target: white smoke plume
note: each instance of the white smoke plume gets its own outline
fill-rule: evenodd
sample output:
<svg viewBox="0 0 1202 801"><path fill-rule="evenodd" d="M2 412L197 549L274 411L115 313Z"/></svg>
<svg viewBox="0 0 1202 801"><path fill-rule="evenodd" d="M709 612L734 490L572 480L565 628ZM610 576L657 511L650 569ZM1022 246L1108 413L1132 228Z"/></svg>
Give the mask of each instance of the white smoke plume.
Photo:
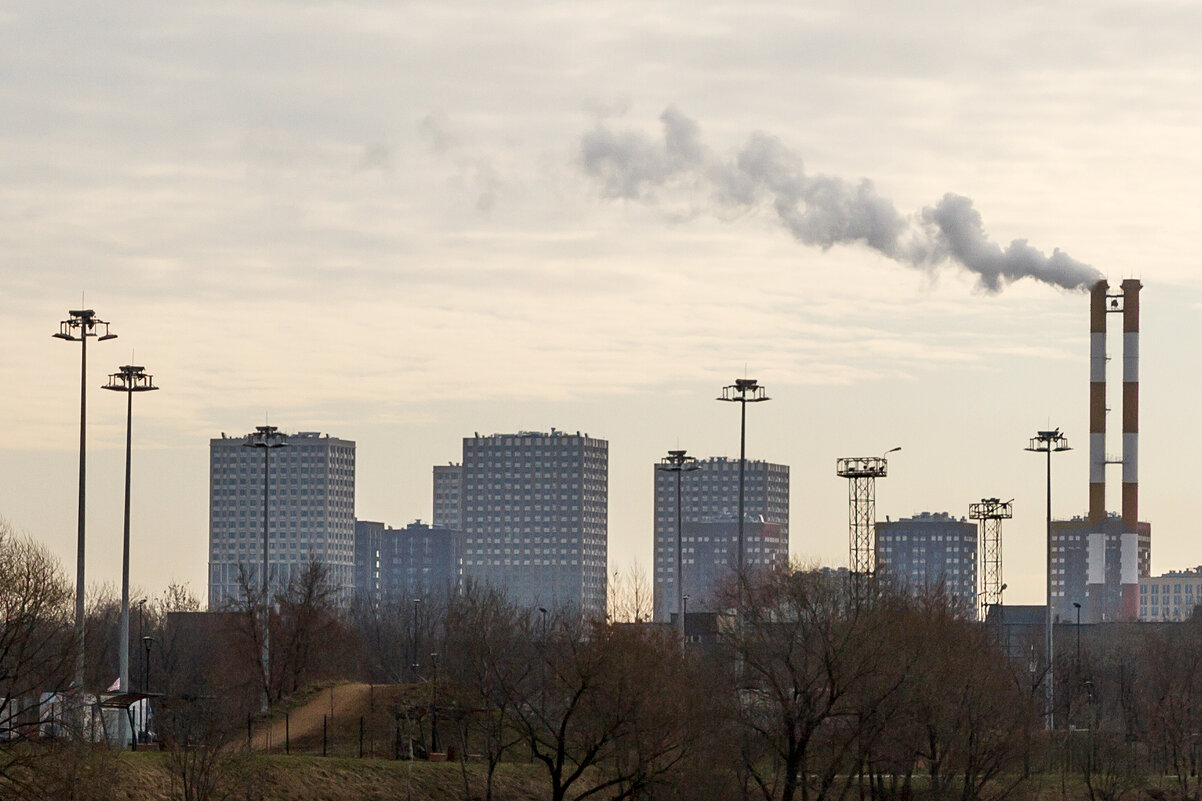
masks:
<svg viewBox="0 0 1202 801"><path fill-rule="evenodd" d="M703 200L705 210L721 217L753 211L770 204L782 225L800 242L826 249L838 244L861 243L900 263L929 270L952 260L976 275L983 290L997 293L1007 284L1025 277L1067 289L1085 290L1102 277L1098 271L1056 249L1049 257L1020 238L1004 249L987 238L982 221L969 198L951 193L915 215L904 216L865 179L855 184L833 176L807 175L801 158L775 137L756 131L732 159L715 155L702 144L698 124L671 106L662 113L663 139L655 140L638 131L615 131L601 123L581 138L580 159L584 170L600 182L605 197L631 199L651 204L657 203L657 190L686 187Z"/></svg>

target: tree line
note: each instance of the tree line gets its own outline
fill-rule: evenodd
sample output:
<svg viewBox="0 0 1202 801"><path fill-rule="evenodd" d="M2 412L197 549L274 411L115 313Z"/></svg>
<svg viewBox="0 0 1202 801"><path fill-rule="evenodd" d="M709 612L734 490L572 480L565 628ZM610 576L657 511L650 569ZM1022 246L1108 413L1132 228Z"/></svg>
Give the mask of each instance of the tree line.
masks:
<svg viewBox="0 0 1202 801"><path fill-rule="evenodd" d="M1058 787L1063 796L1115 801L1147 789L1185 799L1202 797L1202 623L1113 626L1077 652L1063 647L1056 668L1056 732L1043 731L1045 674L1036 651L1010 643L1008 659L997 626L981 625L937 592L920 597L883 590L867 601L850 596L846 575L800 568L748 576L728 593L729 614L715 616L707 635L682 643L672 626L586 617L569 607L523 608L495 588L473 584L453 593L392 599L347 599L314 564L267 600L247 586L242 600L218 614L200 615L197 599L178 586L145 603L132 637L152 637L148 655L157 735L166 743L183 798L212 798L251 718L321 682L344 680L423 687L394 711L411 725L404 756L456 753L461 763L476 762L479 782L464 781L463 797L492 799L496 773L512 761L537 767L550 799L745 799L814 801L1005 798ZM49 740L29 721L29 698L68 688L74 661L72 593L60 566L35 541L4 530L0 543L0 793L47 797L45 781L72 762L62 756L82 734ZM86 641L89 691L104 690L115 676L119 609L109 592L90 598Z"/></svg>

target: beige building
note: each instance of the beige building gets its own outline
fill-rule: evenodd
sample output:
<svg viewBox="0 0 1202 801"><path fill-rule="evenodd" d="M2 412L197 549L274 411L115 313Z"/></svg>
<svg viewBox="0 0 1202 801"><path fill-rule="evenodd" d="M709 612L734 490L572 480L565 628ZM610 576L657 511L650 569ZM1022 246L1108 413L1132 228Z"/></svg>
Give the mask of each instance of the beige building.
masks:
<svg viewBox="0 0 1202 801"><path fill-rule="evenodd" d="M1173 622L1189 620L1193 616L1196 606L1202 603L1202 566L1189 570L1172 572L1159 576L1140 577L1139 582L1139 621Z"/></svg>

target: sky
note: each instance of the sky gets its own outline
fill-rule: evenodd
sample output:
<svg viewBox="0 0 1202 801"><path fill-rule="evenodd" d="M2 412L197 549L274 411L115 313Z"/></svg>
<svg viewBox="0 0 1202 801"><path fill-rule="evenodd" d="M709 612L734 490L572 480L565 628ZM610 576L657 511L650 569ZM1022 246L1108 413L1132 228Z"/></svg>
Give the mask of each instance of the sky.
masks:
<svg viewBox="0 0 1202 801"><path fill-rule="evenodd" d="M803 563L847 564L847 489L834 460L900 448L876 490L879 519L935 510L962 516L982 496L1015 500L1002 540L1007 603L1043 599L1043 461L1022 449L1038 429L1060 426L1075 449L1054 458L1054 515L1083 514L1087 503L1088 296L1078 288L1096 277L1142 279L1141 516L1153 524L1152 572L1202 565L1188 456L1198 444L1202 286L1195 255L1202 140L1202 6L1184 2L1012 2L995 8L954 2L366 2L132 2L99 5L11 2L0 9L0 317L0 419L0 515L75 566L79 350L51 337L71 308L93 308L120 338L89 345L88 583L120 582L125 398L97 390L120 364L143 364L162 390L135 397L131 582L144 593L181 581L205 593L209 438L269 422L287 431L316 430L357 441L357 516L399 526L431 514L431 465L459 460L463 436L523 430L576 429L610 441L609 561L614 570L651 565L653 464L672 447L700 456L738 456L738 406L713 400L738 377L757 377L773 400L748 408L748 456L791 465L791 553ZM1119 452L1117 394L1112 395L1110 452ZM1119 473L1112 473L1109 500L1117 512Z"/></svg>

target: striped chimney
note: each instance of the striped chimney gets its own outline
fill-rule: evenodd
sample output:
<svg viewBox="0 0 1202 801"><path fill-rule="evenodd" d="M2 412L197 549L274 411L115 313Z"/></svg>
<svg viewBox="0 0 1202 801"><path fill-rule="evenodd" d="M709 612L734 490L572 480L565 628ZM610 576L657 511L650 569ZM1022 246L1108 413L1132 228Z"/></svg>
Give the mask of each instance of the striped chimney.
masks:
<svg viewBox="0 0 1202 801"><path fill-rule="evenodd" d="M1105 469L1106 465L1106 372L1107 302L1108 282L1100 279L1091 289L1090 338L1089 455L1089 522L1099 524L1106 519L1105 499L1106 489Z"/></svg>
<svg viewBox="0 0 1202 801"><path fill-rule="evenodd" d="M1139 328L1139 293L1142 285L1138 279L1125 279L1121 284L1123 295L1123 329L1124 335L1122 425L1123 438L1122 471L1122 515L1125 532L1137 532L1138 516L1138 404Z"/></svg>

